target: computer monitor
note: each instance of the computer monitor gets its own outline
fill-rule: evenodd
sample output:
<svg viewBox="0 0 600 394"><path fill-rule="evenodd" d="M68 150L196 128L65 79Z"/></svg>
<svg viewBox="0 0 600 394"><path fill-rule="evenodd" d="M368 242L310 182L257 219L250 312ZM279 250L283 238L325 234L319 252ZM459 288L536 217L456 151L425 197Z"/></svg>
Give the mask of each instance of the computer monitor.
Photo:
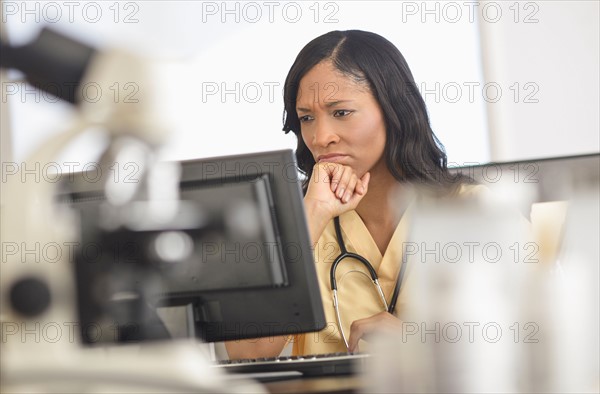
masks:
<svg viewBox="0 0 600 394"><path fill-rule="evenodd" d="M85 182L83 174L77 174L69 184L67 195L69 203L81 216L81 244L76 255L76 265L79 309L83 338L86 343L162 338L162 334L152 327L155 308L169 306L186 306L189 323L198 338L209 342L291 334L321 330L326 325L304 210L295 157L291 150L194 160L181 162L180 198L187 211L174 224L152 229L102 229L104 198L98 186L101 182ZM168 247L161 252L161 245L179 245L179 255L170 256ZM89 244L100 249L100 253L89 252ZM109 329L111 335L99 335L98 331Z"/></svg>
<svg viewBox="0 0 600 394"><path fill-rule="evenodd" d="M595 187L600 183L600 153L592 153L572 156L552 157L548 158L479 164L464 165L450 168L451 173L461 173L472 178L478 183L493 188L502 182L514 185L534 187L537 196L535 202L545 202L567 200L577 195L580 190Z"/></svg>

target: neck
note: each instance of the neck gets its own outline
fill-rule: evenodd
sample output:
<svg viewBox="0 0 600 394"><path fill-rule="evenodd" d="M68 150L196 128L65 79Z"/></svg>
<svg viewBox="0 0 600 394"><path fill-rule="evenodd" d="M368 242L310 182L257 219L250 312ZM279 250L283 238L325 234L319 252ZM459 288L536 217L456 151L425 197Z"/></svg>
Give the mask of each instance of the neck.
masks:
<svg viewBox="0 0 600 394"><path fill-rule="evenodd" d="M356 210L359 215L365 224L376 224L381 226L395 228L399 222L406 208L409 199L410 187L397 181L386 168L384 171L372 171L368 192L361 201Z"/></svg>

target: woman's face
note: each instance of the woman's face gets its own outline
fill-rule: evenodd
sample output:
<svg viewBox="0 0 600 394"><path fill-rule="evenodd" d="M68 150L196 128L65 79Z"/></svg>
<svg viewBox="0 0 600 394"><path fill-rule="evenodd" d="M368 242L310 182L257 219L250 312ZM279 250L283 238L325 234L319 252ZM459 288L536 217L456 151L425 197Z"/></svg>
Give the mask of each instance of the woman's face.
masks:
<svg viewBox="0 0 600 394"><path fill-rule="evenodd" d="M379 167L385 168L383 154L386 141L385 124L381 108L366 84L360 83L336 70L330 61L326 61L316 65L301 79L296 104L296 108L300 122L302 138L316 161L335 162L352 167L359 177Z"/></svg>

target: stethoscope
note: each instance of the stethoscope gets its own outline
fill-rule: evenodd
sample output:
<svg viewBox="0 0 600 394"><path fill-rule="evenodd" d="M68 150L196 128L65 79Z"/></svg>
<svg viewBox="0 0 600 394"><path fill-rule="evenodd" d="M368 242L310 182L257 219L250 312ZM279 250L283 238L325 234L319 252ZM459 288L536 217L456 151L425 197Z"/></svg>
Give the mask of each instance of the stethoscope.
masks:
<svg viewBox="0 0 600 394"><path fill-rule="evenodd" d="M330 284L333 295L333 303L336 315L337 322L341 335L348 350L349 350L349 344L343 328L340 313L337 292L337 282L335 276L337 267L342 260L346 258L352 258L357 260L365 266L369 272L372 281L378 293L384 307L384 310L392 314L395 309L406 265L403 260L401 267L392 297L389 306L386 300L378 280L378 276L375 270L368 260L356 253L348 252L342 237L339 217L334 217L334 225L337 239L341 253L334 261L330 270Z"/></svg>

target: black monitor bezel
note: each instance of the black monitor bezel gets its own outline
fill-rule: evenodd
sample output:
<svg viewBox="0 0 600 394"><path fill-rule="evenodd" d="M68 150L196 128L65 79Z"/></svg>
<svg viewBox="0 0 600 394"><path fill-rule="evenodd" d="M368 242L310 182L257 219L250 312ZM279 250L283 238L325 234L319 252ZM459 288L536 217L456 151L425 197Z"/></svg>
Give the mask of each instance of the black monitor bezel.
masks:
<svg viewBox="0 0 600 394"><path fill-rule="evenodd" d="M196 294L185 294L185 299L178 295L161 299L161 306L192 304L195 335L206 342L212 342L292 334L322 330L326 323L310 238L303 205L303 198L295 156L292 150L273 151L181 161L180 189L192 186L218 184L225 182L245 181L264 175L269 177L271 187L275 217L282 245L288 286L235 290L217 290L203 291ZM102 201L98 196L100 183L81 182L81 177L76 177L68 186L68 200L75 201L81 199Z"/></svg>

